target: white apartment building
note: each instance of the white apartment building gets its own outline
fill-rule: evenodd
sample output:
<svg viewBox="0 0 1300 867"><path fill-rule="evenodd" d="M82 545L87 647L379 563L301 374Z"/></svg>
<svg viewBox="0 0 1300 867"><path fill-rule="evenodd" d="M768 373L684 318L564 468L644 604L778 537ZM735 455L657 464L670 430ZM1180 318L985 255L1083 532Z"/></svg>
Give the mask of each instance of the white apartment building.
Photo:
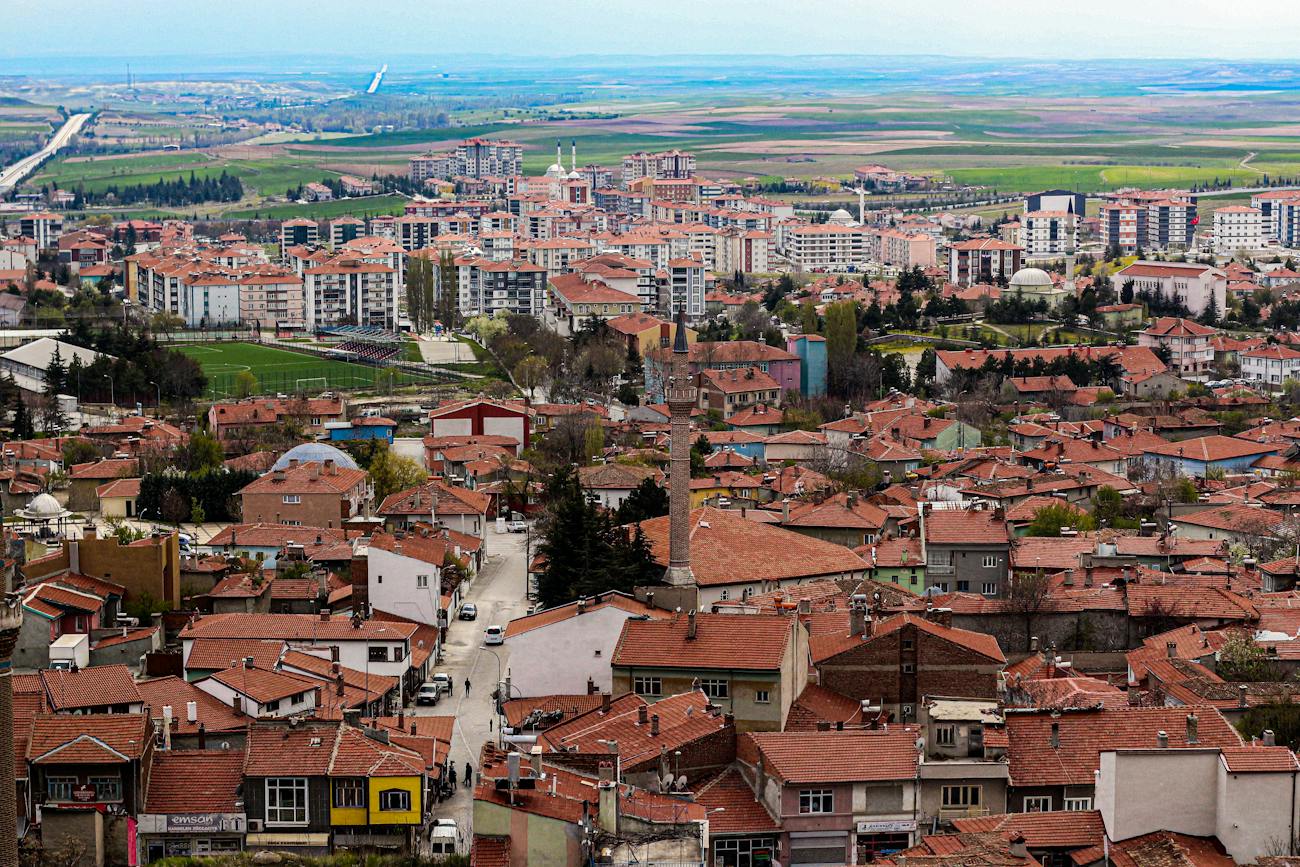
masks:
<svg viewBox="0 0 1300 867"><path fill-rule="evenodd" d="M1045 257L1062 256L1077 249L1079 216L1071 211L1040 210L1025 213L1020 219L1021 226L1019 238L1019 243L1025 247L1025 252L1028 257Z"/></svg>
<svg viewBox="0 0 1300 867"><path fill-rule="evenodd" d="M408 162L408 171L410 179L413 183L421 184L430 179L439 180L444 180L451 177L452 153L428 153L411 158Z"/></svg>
<svg viewBox="0 0 1300 867"><path fill-rule="evenodd" d="M523 146L514 141L477 138L471 138L460 143L452 154L449 167L450 175L475 178L492 177L504 177L522 175Z"/></svg>
<svg viewBox="0 0 1300 867"><path fill-rule="evenodd" d="M52 249L58 247L58 239L63 233L64 220L61 215L45 212L25 214L19 221L19 235L34 239L38 250Z"/></svg>
<svg viewBox="0 0 1300 867"><path fill-rule="evenodd" d="M643 178L652 178L656 180L681 180L693 178L696 170L696 157L692 154L675 149L656 153L639 152L625 156L622 161L622 184L625 188L634 181Z"/></svg>
<svg viewBox="0 0 1300 867"><path fill-rule="evenodd" d="M719 230L714 237L715 243L714 267L717 272L723 274L733 274L738 271L744 273L765 273L769 271L769 254L772 237L770 233L756 230L733 229Z"/></svg>
<svg viewBox="0 0 1300 867"><path fill-rule="evenodd" d="M1122 287L1126 281L1133 280L1135 293L1145 289L1153 293L1158 292L1169 298L1177 298L1194 315L1202 315L1213 299L1216 311L1221 315L1226 308L1226 275L1218 269L1203 264L1165 262L1137 261L1116 273L1113 277L1114 285Z"/></svg>
<svg viewBox="0 0 1300 867"><path fill-rule="evenodd" d="M1263 246L1263 214L1258 208L1242 206L1229 206L1215 211L1213 217L1213 242L1215 253L1222 255L1233 255L1239 251L1257 251Z"/></svg>
<svg viewBox="0 0 1300 867"><path fill-rule="evenodd" d="M1288 190L1272 190L1252 194L1250 206L1259 209L1261 213L1262 230L1265 241L1280 241L1279 209L1278 204L1282 202L1300 200L1300 190L1290 189Z"/></svg>
<svg viewBox="0 0 1300 867"><path fill-rule="evenodd" d="M354 257L341 257L304 270L304 316L308 330L324 327L352 324L394 330L397 322L398 275L390 266Z"/></svg>
<svg viewBox="0 0 1300 867"><path fill-rule="evenodd" d="M439 626L441 583L441 569L449 550L447 542L439 535L423 535L418 531L406 532L400 531L396 534L375 533L367 544L367 584L370 603L375 609L430 626Z"/></svg>
<svg viewBox="0 0 1300 867"><path fill-rule="evenodd" d="M781 235L784 255L803 270L822 270L831 271L844 270L851 266L859 266L871 259L869 231L862 227L830 223L788 225L784 226Z"/></svg>
<svg viewBox="0 0 1300 867"><path fill-rule="evenodd" d="M662 282L660 291L659 310L665 316L675 314L678 310L685 309L688 318L694 320L704 316L705 311L706 277L708 270L701 261L691 258L683 258L670 260L666 268L667 276Z"/></svg>
<svg viewBox="0 0 1300 867"><path fill-rule="evenodd" d="M461 313L467 317L482 313L490 316L501 310L540 317L545 309L546 297L547 269L526 260L494 261L483 257L467 256L455 259L458 272L458 302Z"/></svg>
<svg viewBox="0 0 1300 867"><path fill-rule="evenodd" d="M1238 357L1240 362L1242 377L1250 382L1278 391L1288 379L1300 379L1300 351L1281 344L1275 344L1238 352Z"/></svg>

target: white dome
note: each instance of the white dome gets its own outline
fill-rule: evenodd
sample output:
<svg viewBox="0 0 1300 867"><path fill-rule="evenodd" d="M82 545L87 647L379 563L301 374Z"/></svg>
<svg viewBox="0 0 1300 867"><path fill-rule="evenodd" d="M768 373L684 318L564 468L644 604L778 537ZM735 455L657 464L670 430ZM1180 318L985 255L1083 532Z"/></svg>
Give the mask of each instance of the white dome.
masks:
<svg viewBox="0 0 1300 867"><path fill-rule="evenodd" d="M1021 268L1010 278L1010 287L1030 287L1053 286L1053 280L1047 272L1038 268Z"/></svg>
<svg viewBox="0 0 1300 867"><path fill-rule="evenodd" d="M832 213L828 219L828 222L835 223L849 223L853 222L853 217L846 209L838 209Z"/></svg>
<svg viewBox="0 0 1300 867"><path fill-rule="evenodd" d="M272 470L287 469L291 461L296 460L300 463L315 462L322 463L327 460L333 460L340 469L358 469L356 462L346 453L332 446L321 443L312 442L298 445L285 452L273 465Z"/></svg>
<svg viewBox="0 0 1300 867"><path fill-rule="evenodd" d="M24 509L17 510L22 517L31 520L51 520L66 516L69 514L51 494L43 493L33 498Z"/></svg>
<svg viewBox="0 0 1300 867"><path fill-rule="evenodd" d="M546 172L547 177L563 179L568 175L563 165L558 162L549 166Z"/></svg>

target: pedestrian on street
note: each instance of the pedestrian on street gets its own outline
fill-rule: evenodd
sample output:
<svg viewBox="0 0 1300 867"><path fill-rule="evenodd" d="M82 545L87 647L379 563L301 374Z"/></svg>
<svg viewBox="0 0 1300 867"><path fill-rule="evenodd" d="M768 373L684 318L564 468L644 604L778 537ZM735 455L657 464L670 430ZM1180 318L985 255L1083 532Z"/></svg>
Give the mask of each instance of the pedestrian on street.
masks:
<svg viewBox="0 0 1300 867"><path fill-rule="evenodd" d="M473 771L471 763L466 762L464 772L464 778L463 783L466 788L472 787L472 779Z"/></svg>
<svg viewBox="0 0 1300 867"><path fill-rule="evenodd" d="M450 786L454 788L456 786L457 778L456 772L454 764L450 766L448 779Z"/></svg>
<svg viewBox="0 0 1300 867"><path fill-rule="evenodd" d="M467 697L470 693L471 682L469 678L467 677L464 682L464 695Z"/></svg>

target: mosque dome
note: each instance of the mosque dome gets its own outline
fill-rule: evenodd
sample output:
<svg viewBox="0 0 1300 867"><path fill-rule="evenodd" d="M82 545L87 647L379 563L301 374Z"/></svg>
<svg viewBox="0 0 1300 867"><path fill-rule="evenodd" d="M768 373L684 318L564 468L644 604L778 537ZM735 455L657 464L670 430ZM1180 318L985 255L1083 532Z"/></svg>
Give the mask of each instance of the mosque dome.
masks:
<svg viewBox="0 0 1300 867"><path fill-rule="evenodd" d="M1011 288L1049 287L1053 285L1053 280L1047 272L1038 268L1021 268L1011 277L1009 284Z"/></svg>
<svg viewBox="0 0 1300 867"><path fill-rule="evenodd" d="M853 217L846 209L837 209L828 217L828 222L839 224L847 224L853 222Z"/></svg>
<svg viewBox="0 0 1300 867"><path fill-rule="evenodd" d="M33 498L23 510L23 516L31 520L52 520L68 514L67 512L51 494L43 493Z"/></svg>
<svg viewBox="0 0 1300 867"><path fill-rule="evenodd" d="M297 460L300 464L310 462L322 463L328 460L333 460L340 469L359 469L354 459L346 453L332 446L316 442L311 442L298 445L285 452L273 465L272 470L279 470L288 468L292 460Z"/></svg>

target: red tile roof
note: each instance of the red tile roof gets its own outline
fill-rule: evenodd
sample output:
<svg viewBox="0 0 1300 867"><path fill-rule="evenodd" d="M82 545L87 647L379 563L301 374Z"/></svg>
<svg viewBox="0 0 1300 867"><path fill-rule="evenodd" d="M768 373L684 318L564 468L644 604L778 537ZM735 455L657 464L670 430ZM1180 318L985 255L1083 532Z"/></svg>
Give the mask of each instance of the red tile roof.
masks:
<svg viewBox="0 0 1300 867"><path fill-rule="evenodd" d="M145 799L145 812L163 814L192 813L236 813L242 810L241 786L245 754L242 750L184 750L160 751L154 756Z"/></svg>
<svg viewBox="0 0 1300 867"><path fill-rule="evenodd" d="M137 682L137 688L152 719L160 722L163 718L163 707L172 707L173 734L190 735L197 734L199 724L203 724L207 733L233 732L244 729L248 721L247 717L235 712L230 706L179 677L168 676ZM192 722L188 721L188 702L196 703L196 719Z"/></svg>
<svg viewBox="0 0 1300 867"><path fill-rule="evenodd" d="M1148 446L1144 449L1145 453L1205 462L1213 462L1278 452L1280 447L1276 444L1253 443L1234 437L1213 435Z"/></svg>
<svg viewBox="0 0 1300 867"><path fill-rule="evenodd" d="M1095 810L1000 814L978 817L953 819L953 827L960 832L998 832L1007 836L1021 834L1030 848L1072 848L1101 845L1105 832L1100 812Z"/></svg>
<svg viewBox="0 0 1300 867"><path fill-rule="evenodd" d="M998 545L1007 543L1008 535L1005 519L996 517L993 509L949 509L945 510L932 510L925 515L923 520L926 540L928 544L953 545L971 544L982 545Z"/></svg>
<svg viewBox="0 0 1300 867"><path fill-rule="evenodd" d="M361 621L354 626L350 618L336 617L325 620L313 615L295 614L254 614L232 613L207 615L191 622L181 632L180 638L186 640L214 638L218 639L316 641L322 642L379 640L398 641L411 638L416 632L415 624L374 619Z"/></svg>
<svg viewBox="0 0 1300 867"><path fill-rule="evenodd" d="M146 743L153 737L152 724L146 714L97 714L75 715L60 714L38 715L33 718L26 755L29 760L39 764L113 764L141 758Z"/></svg>
<svg viewBox="0 0 1300 867"><path fill-rule="evenodd" d="M635 667L649 666L676 669L731 669L753 671L771 671L779 669L787 648L792 642L791 630L799 627L794 619L778 615L735 615L700 613L696 615L696 637L687 638L689 616L681 615L671 620L627 620L611 658L612 666Z"/></svg>
<svg viewBox="0 0 1300 867"><path fill-rule="evenodd" d="M790 784L849 783L915 779L919 755L915 744L920 728L909 725L897 725L886 729L824 732L751 732L741 737L750 740L762 755L766 772ZM828 756L835 756L835 761L828 761ZM738 753L744 749L738 745Z"/></svg>
<svg viewBox="0 0 1300 867"><path fill-rule="evenodd" d="M142 699L129 669L124 665L104 665L90 667L76 671L55 669L44 670L40 672L52 710L65 711L78 708L87 708L140 703Z"/></svg>
<svg viewBox="0 0 1300 867"><path fill-rule="evenodd" d="M590 754L607 753L605 743L612 741L619 743L619 754L625 770L650 761L657 763L664 750L671 752L728 729L728 725L719 711L710 712L710 699L697 690L665 698L649 706L646 724L638 723L640 709L650 703L635 694L628 694L611 703L609 713L598 708L548 729L539 739L539 743L552 752L573 751ZM658 716L659 734L651 734L650 715Z"/></svg>
<svg viewBox="0 0 1300 867"><path fill-rule="evenodd" d="M709 812L709 830L711 834L736 834L740 833L769 834L780 829L738 770L730 768L695 790L695 802L705 807Z"/></svg>
<svg viewBox="0 0 1300 867"><path fill-rule="evenodd" d="M616 608L625 612L630 616L646 616L658 619L666 619L672 616L670 611L645 604L626 594L616 591L607 592L583 601L580 612L577 601L548 609L529 615L513 619L506 625L506 637L511 638L533 630L578 617L584 614L607 608Z"/></svg>
<svg viewBox="0 0 1300 867"><path fill-rule="evenodd" d="M1243 744L1235 729L1215 709L1199 707L1198 744L1188 745L1185 735L1188 707L1146 707L1065 712L1055 716L1049 713L1006 713L1006 725L1009 737L1010 782L1015 786L1093 785L1100 752L1124 749L1154 749L1157 745L1157 732L1163 730L1169 735L1169 748L1206 747L1237 747ZM1051 728L1054 722L1059 725L1059 747L1051 746Z"/></svg>

